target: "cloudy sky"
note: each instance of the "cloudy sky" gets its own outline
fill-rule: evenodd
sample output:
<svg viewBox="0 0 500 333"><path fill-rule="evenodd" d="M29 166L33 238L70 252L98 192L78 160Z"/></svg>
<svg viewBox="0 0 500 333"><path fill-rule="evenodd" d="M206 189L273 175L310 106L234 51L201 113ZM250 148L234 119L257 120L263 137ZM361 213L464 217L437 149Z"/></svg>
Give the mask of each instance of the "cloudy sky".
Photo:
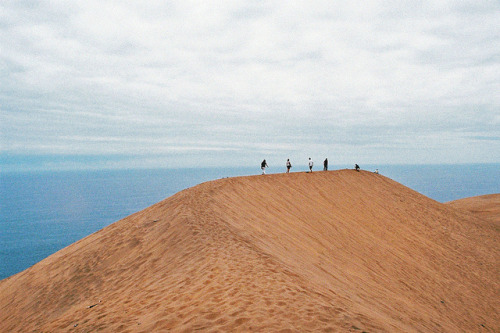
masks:
<svg viewBox="0 0 500 333"><path fill-rule="evenodd" d="M500 162L500 1L287 1L74 1L3 0L0 4L0 167L6 170L44 169L229 166L258 165L264 157L273 165L284 165L286 158L304 166L309 156L319 163L327 156L331 164L448 163Z"/></svg>

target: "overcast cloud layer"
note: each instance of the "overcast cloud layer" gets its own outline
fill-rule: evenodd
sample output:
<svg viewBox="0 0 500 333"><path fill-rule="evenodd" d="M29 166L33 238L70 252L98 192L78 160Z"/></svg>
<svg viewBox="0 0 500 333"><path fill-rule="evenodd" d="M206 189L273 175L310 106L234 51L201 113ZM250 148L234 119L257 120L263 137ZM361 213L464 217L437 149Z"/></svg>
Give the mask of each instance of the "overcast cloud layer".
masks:
<svg viewBox="0 0 500 333"><path fill-rule="evenodd" d="M30 169L164 167L257 165L264 157L272 164L283 164L287 157L297 164L305 164L309 156L319 162L327 156L332 164L371 163L455 163L500 162L500 1L290 1L101 1L1 1L0 6L0 67L1 157L3 170Z"/></svg>

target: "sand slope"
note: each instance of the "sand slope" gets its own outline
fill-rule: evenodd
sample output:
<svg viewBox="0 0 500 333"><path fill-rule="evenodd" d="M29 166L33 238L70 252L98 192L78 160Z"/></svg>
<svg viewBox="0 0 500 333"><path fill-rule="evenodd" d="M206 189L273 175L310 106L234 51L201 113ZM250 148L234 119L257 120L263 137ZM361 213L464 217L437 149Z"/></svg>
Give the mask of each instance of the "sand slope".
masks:
<svg viewBox="0 0 500 333"><path fill-rule="evenodd" d="M496 224L497 228L500 227L500 194L492 194L475 197L462 199L449 202L447 204L452 207L473 213L474 215L482 218Z"/></svg>
<svg viewBox="0 0 500 333"><path fill-rule="evenodd" d="M327 332L350 331L498 332L500 328L499 230L496 225L463 209L436 202L383 176L367 172L343 171L300 173L231 178L204 183L184 191L108 227L60 251L27 270L0 282L0 332L84 332L101 330L110 332L201 331L314 331Z"/></svg>

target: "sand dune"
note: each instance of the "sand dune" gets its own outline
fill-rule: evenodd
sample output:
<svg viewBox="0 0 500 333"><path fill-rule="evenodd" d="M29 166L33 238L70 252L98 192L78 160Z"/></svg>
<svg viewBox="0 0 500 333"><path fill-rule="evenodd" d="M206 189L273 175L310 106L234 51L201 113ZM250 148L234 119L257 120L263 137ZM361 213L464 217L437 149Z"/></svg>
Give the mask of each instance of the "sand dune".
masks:
<svg viewBox="0 0 500 333"><path fill-rule="evenodd" d="M480 217L496 224L497 228L500 227L500 194L491 194L475 197L462 199L449 202L447 204L452 207L466 211L468 211L476 216Z"/></svg>
<svg viewBox="0 0 500 333"><path fill-rule="evenodd" d="M459 203L440 204L379 174L342 170L330 172L299 173L230 178L207 182L181 192L122 220L60 251L27 270L0 282L0 332L86 332L90 331L127 332L259 331L296 332L312 331L329 332L500 332L500 286L498 209L484 210L479 216Z"/></svg>

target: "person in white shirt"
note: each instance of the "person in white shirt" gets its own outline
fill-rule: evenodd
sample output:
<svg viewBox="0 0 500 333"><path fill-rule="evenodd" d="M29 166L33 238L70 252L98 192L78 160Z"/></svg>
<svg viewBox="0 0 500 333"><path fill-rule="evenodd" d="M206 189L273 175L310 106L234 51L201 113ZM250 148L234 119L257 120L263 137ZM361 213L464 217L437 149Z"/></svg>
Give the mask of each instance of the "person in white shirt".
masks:
<svg viewBox="0 0 500 333"><path fill-rule="evenodd" d="M311 173L312 171L312 169L314 164L312 160L311 159L310 157L309 159L309 163L308 163L310 171Z"/></svg>
<svg viewBox="0 0 500 333"><path fill-rule="evenodd" d="M286 173L289 173L291 167L292 167L291 163L289 159L287 159L286 165L287 169Z"/></svg>

